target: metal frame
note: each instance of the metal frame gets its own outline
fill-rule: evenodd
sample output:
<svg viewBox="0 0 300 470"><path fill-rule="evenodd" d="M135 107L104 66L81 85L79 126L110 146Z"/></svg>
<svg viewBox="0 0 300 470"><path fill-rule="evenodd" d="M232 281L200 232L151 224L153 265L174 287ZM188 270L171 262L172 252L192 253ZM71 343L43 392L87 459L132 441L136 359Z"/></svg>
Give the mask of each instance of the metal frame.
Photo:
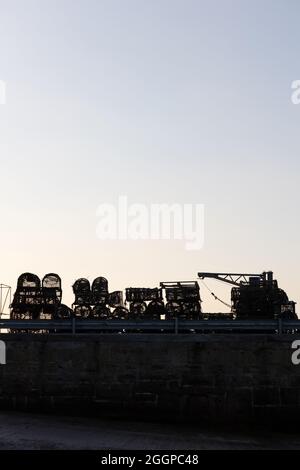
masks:
<svg viewBox="0 0 300 470"><path fill-rule="evenodd" d="M11 286L6 285L1 283L0 286L0 317L5 313L4 310L7 305L10 306L11 302ZM10 313L8 312L7 312L8 314ZM6 294L5 292L6 290Z"/></svg>
<svg viewBox="0 0 300 470"><path fill-rule="evenodd" d="M65 334L85 333L99 333L103 332L112 333L125 332L145 333L148 331L164 334L171 333L213 333L217 332L228 333L249 333L290 334L300 334L300 320L259 320L255 321L247 320L180 320L176 319L172 320L158 320L152 321L142 320L138 321L126 320L110 320L106 321L85 319L79 319L74 317L69 320L0 320L0 331L12 329L22 332L29 330L38 330L46 332L54 331L58 334L61 330Z"/></svg>
<svg viewBox="0 0 300 470"><path fill-rule="evenodd" d="M239 286L241 282L248 283L249 281L250 280L246 278L253 277L258 277L262 279L265 274L265 273L256 274L234 273L216 273L202 272L198 272L198 277L203 280L203 279L208 278L213 278L232 285Z"/></svg>

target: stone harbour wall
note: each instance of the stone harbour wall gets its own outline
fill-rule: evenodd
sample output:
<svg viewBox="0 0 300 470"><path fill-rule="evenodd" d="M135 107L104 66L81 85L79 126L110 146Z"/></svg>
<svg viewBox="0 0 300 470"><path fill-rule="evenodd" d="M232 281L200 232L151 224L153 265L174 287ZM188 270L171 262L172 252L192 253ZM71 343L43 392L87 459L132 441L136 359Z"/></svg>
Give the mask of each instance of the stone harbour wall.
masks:
<svg viewBox="0 0 300 470"><path fill-rule="evenodd" d="M1 334L0 339L6 343L6 364L0 365L0 409L33 409L72 414L87 413L103 416L116 416L127 415L133 418L145 418L203 422L239 423L253 421L265 423L274 420L297 422L300 417L300 365L294 365L291 360L292 351L291 344L296 339L300 339L297 335L239 334L87 334L68 335L56 334Z"/></svg>

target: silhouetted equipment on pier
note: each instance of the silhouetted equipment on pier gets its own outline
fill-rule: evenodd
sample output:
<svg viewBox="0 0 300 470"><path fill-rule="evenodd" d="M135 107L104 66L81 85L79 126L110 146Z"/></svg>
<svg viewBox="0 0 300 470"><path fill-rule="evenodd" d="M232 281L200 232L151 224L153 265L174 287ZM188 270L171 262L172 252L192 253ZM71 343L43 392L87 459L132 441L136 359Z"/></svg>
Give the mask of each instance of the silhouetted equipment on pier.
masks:
<svg viewBox="0 0 300 470"><path fill-rule="evenodd" d="M0 317L7 314L7 310L6 312L7 307L10 307L12 301L11 296L11 286L10 286L6 284L0 283Z"/></svg>
<svg viewBox="0 0 300 470"><path fill-rule="evenodd" d="M131 287L126 289L126 302L129 302L130 307L129 309L130 315L132 319L146 319L150 318L155 319L159 319L165 314L165 310L163 300L162 289L158 288L133 288Z"/></svg>
<svg viewBox="0 0 300 470"><path fill-rule="evenodd" d="M73 286L73 291L75 295L75 299L73 305L72 305L75 316L81 318L91 318L104 320L117 319L128 319L128 312L123 303L123 295L122 291L116 291L109 293L107 278L101 277L97 277L93 282L91 288L90 283L87 279L83 278L76 280Z"/></svg>
<svg viewBox="0 0 300 470"><path fill-rule="evenodd" d="M110 310L107 305L109 292L108 291L108 282L106 278L102 277L98 277L92 282L91 302L94 306L90 316L104 320L110 318Z"/></svg>
<svg viewBox="0 0 300 470"><path fill-rule="evenodd" d="M151 288L139 287L125 288L125 305L122 291L109 292L108 280L104 277L96 277L92 283L87 278L78 278L72 286L75 297L72 309L62 303L62 290L61 279L56 273L49 273L44 276L41 282L38 276L28 272L20 275L17 282L17 286L11 305L11 320L49 320L88 319L101 322L115 320L117 325L119 320L143 322L156 321L189 321L194 322L213 319L223 321L227 319L246 320L298 320L295 311L295 302L289 300L287 294L278 287L277 281L273 279L273 273L271 271L258 274L232 273L216 273L198 272L199 279L212 278L233 285L231 292L231 312L226 314L203 314L201 307L200 289L197 281L160 282L160 287ZM218 299L212 291L214 298Z"/></svg>
<svg viewBox="0 0 300 470"><path fill-rule="evenodd" d="M84 278L79 278L81 279L76 280L72 287L74 292L75 298L74 302L72 306L74 311L75 316L86 318L90 317L91 313L92 294L89 280Z"/></svg>
<svg viewBox="0 0 300 470"><path fill-rule="evenodd" d="M198 283L194 281L185 281L183 282L161 282L160 286L165 290L167 303L166 304L166 319L171 319L176 318L194 320L202 318L200 291Z"/></svg>
<svg viewBox="0 0 300 470"><path fill-rule="evenodd" d="M114 291L108 294L108 305L114 310L112 310L110 318L116 320L125 320L129 319L129 311L124 305L123 296L123 292L121 291Z"/></svg>
<svg viewBox="0 0 300 470"><path fill-rule="evenodd" d="M246 319L274 319L278 318L287 319L296 319L298 318L295 312L295 302L289 300L287 294L281 289L278 286L277 280L273 280L273 271L270 271L259 274L213 273L199 272L197 276L201 279L208 278L213 278L235 286L231 291L231 298L232 312L237 320Z"/></svg>
<svg viewBox="0 0 300 470"><path fill-rule="evenodd" d="M60 304L56 309L54 312L53 316L53 320L54 319L60 320L69 319L73 317L73 312L71 308L64 304Z"/></svg>
<svg viewBox="0 0 300 470"><path fill-rule="evenodd" d="M102 277L98 277L93 281L92 286L92 300L93 304L97 305L98 304L106 304L108 300L108 293L109 295L108 288L108 282L106 278Z"/></svg>
<svg viewBox="0 0 300 470"><path fill-rule="evenodd" d="M41 282L37 275L28 272L20 275L17 282L17 287L11 305L11 312L10 317L14 320L37 320L66 319L71 318L72 312L70 308L65 305L61 304L62 296L61 279L57 274L53 273L46 274ZM45 330L36 330L34 331L40 333L48 332ZM32 332L32 330L18 330L20 332ZM17 330L10 330L15 333Z"/></svg>
<svg viewBox="0 0 300 470"><path fill-rule="evenodd" d="M42 287L43 309L43 314L55 319L66 319L71 318L73 313L71 309L67 306L61 303L62 299L62 285L60 276L54 273L50 273L45 275L42 281Z"/></svg>
<svg viewBox="0 0 300 470"><path fill-rule="evenodd" d="M42 288L43 310L43 314L49 314L50 316L54 315L58 307L61 304L62 296L61 279L56 273L50 273L45 275L42 281Z"/></svg>
<svg viewBox="0 0 300 470"><path fill-rule="evenodd" d="M17 283L17 288L15 293L13 299L11 306L12 309L11 314L12 319L35 319L39 318L42 307L43 299L42 301L41 283L39 277L34 274L30 273L24 273L19 276Z"/></svg>

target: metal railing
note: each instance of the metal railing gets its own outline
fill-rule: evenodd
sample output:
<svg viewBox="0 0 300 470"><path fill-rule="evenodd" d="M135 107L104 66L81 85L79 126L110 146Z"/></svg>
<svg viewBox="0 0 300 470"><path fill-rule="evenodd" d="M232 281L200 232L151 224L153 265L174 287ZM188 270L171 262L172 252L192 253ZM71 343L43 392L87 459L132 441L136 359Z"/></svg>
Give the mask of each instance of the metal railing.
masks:
<svg viewBox="0 0 300 470"><path fill-rule="evenodd" d="M291 334L300 332L300 320L222 320L218 319L214 320L180 320L176 319L172 320L142 320L138 321L128 320L111 320L105 321L89 319L81 319L74 318L67 320L0 320L0 332L4 333L15 332L24 332L28 331L42 332L69 333L73 334L80 333L116 333L120 332L129 333L171 333L175 334L182 333L211 333L220 332L224 333L243 332L283 334Z"/></svg>

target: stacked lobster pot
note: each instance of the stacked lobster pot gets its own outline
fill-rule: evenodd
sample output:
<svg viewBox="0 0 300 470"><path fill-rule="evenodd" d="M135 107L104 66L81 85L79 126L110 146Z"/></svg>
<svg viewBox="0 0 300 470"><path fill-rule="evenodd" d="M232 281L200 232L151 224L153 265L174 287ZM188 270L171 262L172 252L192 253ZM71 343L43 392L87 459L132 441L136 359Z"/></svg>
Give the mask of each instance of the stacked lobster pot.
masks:
<svg viewBox="0 0 300 470"><path fill-rule="evenodd" d="M84 278L81 278L76 280L73 286L72 285L75 298L74 302L72 306L75 316L82 318L87 318L91 316L91 312L92 310L91 306L92 302L92 297L91 288L89 280Z"/></svg>
<svg viewBox="0 0 300 470"><path fill-rule="evenodd" d="M107 278L101 277L97 277L90 287L90 283L86 278L81 278L76 281L73 286L73 291L75 295L75 300L72 306L76 317L85 318L92 318L101 320L118 319L128 319L128 311L123 304L123 295L122 291L116 291L109 293Z"/></svg>
<svg viewBox="0 0 300 470"><path fill-rule="evenodd" d="M162 298L162 288L126 288L126 302L129 302L129 306L130 316L133 319L147 319L158 320L162 318L165 313L164 304Z"/></svg>
<svg viewBox="0 0 300 470"><path fill-rule="evenodd" d="M110 318L110 310L107 305L109 292L108 291L108 282L106 278L102 277L98 277L93 281L92 286L91 299L94 306L90 315L94 318L105 320Z"/></svg>
<svg viewBox="0 0 300 470"><path fill-rule="evenodd" d="M198 283L193 281L189 281L185 282L163 282L159 285L165 290L166 300L167 300L166 307L166 319L171 319L178 318L184 320L197 320L202 318L201 307L200 291Z"/></svg>
<svg viewBox="0 0 300 470"><path fill-rule="evenodd" d="M47 319L51 318L56 319L69 319L72 315L72 310L68 307L61 303L62 299L62 291L61 280L60 276L54 273L49 273L44 276L42 283L42 296L43 302L42 317Z"/></svg>
<svg viewBox="0 0 300 470"><path fill-rule="evenodd" d="M20 275L17 282L17 287L13 299L11 306L11 319L38 319L40 315L42 308L42 302L41 283L39 277L36 275L28 272Z"/></svg>
<svg viewBox="0 0 300 470"><path fill-rule="evenodd" d="M57 316L56 313L61 303L62 296L61 281L60 277L56 274L50 273L45 275L42 281L42 291L43 307L41 315L44 319L54 318Z"/></svg>
<svg viewBox="0 0 300 470"><path fill-rule="evenodd" d="M108 304L113 310L111 316L112 319L121 320L127 320L129 317L129 313L128 309L124 307L123 295L123 291L112 291L114 292L108 294Z"/></svg>
<svg viewBox="0 0 300 470"><path fill-rule="evenodd" d="M44 319L48 320L69 318L73 315L71 309L65 305L61 303L62 297L61 279L56 273L49 273L44 276L42 282L37 275L28 272L20 275L17 282L17 286L11 306L11 318L16 319L33 320ZM44 332L47 330L39 330L39 332ZM30 330L25 330L29 332Z"/></svg>

